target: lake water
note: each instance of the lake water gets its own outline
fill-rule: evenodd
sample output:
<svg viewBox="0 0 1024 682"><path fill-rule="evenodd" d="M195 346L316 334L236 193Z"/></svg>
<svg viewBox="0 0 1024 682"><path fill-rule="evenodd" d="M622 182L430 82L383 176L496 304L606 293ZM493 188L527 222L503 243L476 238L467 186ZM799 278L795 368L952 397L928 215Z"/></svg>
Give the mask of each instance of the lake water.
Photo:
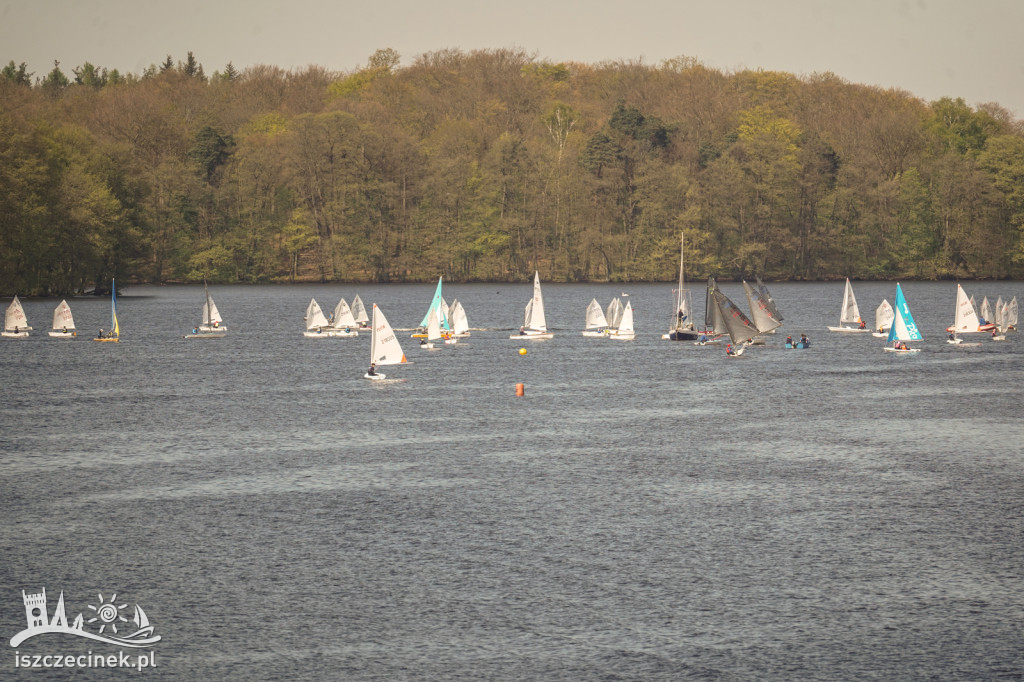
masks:
<svg viewBox="0 0 1024 682"><path fill-rule="evenodd" d="M1024 458L1021 454L1024 336L959 349L944 343L957 292L953 283L904 283L904 292L925 338L922 353L902 358L883 352L881 338L826 332L838 319L843 283L770 284L785 321L781 333L738 359L727 359L722 348L661 340L671 313L672 285L544 285L550 341L509 340L531 295L531 285L445 285L445 297L462 301L475 332L458 346L423 352L407 332L398 334L412 365L384 369L405 382L377 384L361 379L369 361L369 333L350 339L306 339L301 318L311 296L328 312L341 296L378 303L396 329L417 326L431 300L433 285L212 287L230 336L219 340L182 340L199 316L203 288L128 286L118 298L121 344L91 343L98 328L110 326L108 300L70 300L82 337L57 341L44 335L56 300L24 301L33 334L28 340L0 339L0 519L0 678L64 679L68 671L18 670L10 638L25 627L22 593L46 588L51 616L62 590L69 620L117 594L127 616L140 604L162 640L153 646L157 667L138 676L174 679L432 679L988 680L1024 678ZM624 291L636 310L636 341L582 338L584 309L593 296L603 305ZM116 652L119 647L58 633L35 636L17 647L21 654ZM890 282L853 285L865 318L896 289ZM967 283L975 298L1024 298L1021 282ZM813 340L807 351L783 350L782 338L804 332ZM723 283L725 293L746 308L740 285ZM106 679L110 671L92 669L83 678ZM703 288L693 293L702 316Z"/></svg>

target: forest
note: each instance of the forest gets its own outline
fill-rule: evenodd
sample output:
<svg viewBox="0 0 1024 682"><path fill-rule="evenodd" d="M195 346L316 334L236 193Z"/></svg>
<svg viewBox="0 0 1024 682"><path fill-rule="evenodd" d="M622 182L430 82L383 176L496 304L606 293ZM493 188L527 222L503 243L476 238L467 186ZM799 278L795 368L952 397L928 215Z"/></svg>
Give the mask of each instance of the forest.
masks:
<svg viewBox="0 0 1024 682"><path fill-rule="evenodd" d="M520 50L441 50L417 56L405 67L396 51L382 48L351 73L315 67L286 71L268 64L238 70L230 63L208 75L192 52L131 75L87 63L38 75L12 60L0 73L0 295L61 295L109 289L109 282L382 282L409 281L528 281L536 269L546 281L675 281L683 239L687 279L759 277L766 280L1024 278L1024 124L995 102L970 106L958 97L925 102L908 92L847 82L833 72L802 76L762 70L720 71L683 56L652 66L639 61L556 64Z"/></svg>

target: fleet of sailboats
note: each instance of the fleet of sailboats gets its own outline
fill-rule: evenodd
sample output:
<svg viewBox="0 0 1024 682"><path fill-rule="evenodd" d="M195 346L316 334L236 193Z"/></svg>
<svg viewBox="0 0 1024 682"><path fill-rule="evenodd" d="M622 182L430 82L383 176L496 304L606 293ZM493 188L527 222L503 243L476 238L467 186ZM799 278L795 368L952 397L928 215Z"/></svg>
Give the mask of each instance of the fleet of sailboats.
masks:
<svg viewBox="0 0 1024 682"><path fill-rule="evenodd" d="M713 277L708 279L704 336L708 339L726 338L730 341L729 356L740 356L752 345L764 345L763 335L772 333L782 325L782 315L764 283L756 277L756 286L743 279L742 283L749 307L749 318L717 285ZM884 298L875 311L873 328L866 329L848 277L845 282L839 327L828 326L831 331L852 332L870 331L877 337L886 337L886 352L915 353L922 351L906 344L924 339L910 311L902 286L897 282L894 306ZM978 342L967 343L962 335L990 331L992 340L1005 341L1007 332L1016 330L1018 319L1017 297L1005 302L1001 296L993 303L983 296L980 314L961 284L957 285L953 324L947 328L949 344L959 347L980 346ZM587 306L583 336L627 340L636 338L633 303L615 296L604 310L595 297ZM443 300L440 277L425 321L424 348L431 348L440 341L451 344L470 333L463 304L456 299L450 306ZM304 319L306 337L357 336L360 323L355 314L357 308L366 310L357 295L350 307L342 297L328 319L315 299L310 299ZM393 330L375 304L371 358L373 366L406 362ZM524 322L518 334L510 335L511 339L550 339L555 335L547 327L539 270L534 272L533 295L524 309ZM228 331L205 282L201 321L186 338L223 338ZM25 338L31 329L21 301L16 295L5 312L4 337ZM68 301L63 299L53 310L53 323L48 335L55 338L75 338L77 331ZM117 310L116 281L111 283L111 325L93 340L118 343L120 332ZM676 289L676 318L692 324L693 313L688 294L682 297ZM380 373L367 372L367 379L384 378ZM681 265L679 285L686 288Z"/></svg>

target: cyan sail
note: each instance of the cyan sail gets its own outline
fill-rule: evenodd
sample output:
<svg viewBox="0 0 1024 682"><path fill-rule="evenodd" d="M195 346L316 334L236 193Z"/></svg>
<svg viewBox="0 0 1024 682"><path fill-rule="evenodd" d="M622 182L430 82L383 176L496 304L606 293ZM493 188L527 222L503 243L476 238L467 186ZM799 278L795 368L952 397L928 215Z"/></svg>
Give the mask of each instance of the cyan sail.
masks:
<svg viewBox="0 0 1024 682"><path fill-rule="evenodd" d="M910 311L899 283L897 283L897 288L894 309L894 318L887 341L890 342L897 340L906 341L921 340L923 337L917 327L913 317Z"/></svg>
<svg viewBox="0 0 1024 682"><path fill-rule="evenodd" d="M442 278L440 277L431 303L419 326L423 328L427 328L431 315L436 311L440 310L440 319L442 328L450 331L450 324L448 318L447 306L443 305L442 290Z"/></svg>

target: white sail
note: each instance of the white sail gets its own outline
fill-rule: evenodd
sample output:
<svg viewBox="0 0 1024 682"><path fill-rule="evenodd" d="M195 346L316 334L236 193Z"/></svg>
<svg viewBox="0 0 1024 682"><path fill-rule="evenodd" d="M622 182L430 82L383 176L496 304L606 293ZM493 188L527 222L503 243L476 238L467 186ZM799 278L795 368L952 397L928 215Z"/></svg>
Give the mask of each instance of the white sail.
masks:
<svg viewBox="0 0 1024 682"><path fill-rule="evenodd" d="M427 340L430 341L441 340L442 338L440 323L441 309L436 309L429 315L427 327Z"/></svg>
<svg viewBox="0 0 1024 682"><path fill-rule="evenodd" d="M890 327L895 316L893 308L887 299L883 299L880 305L876 308L875 317L874 329L879 332L887 331Z"/></svg>
<svg viewBox="0 0 1024 682"><path fill-rule="evenodd" d="M531 301L531 305L527 306L524 326L528 330L533 330L546 333L547 329L544 306L539 276L539 272L535 271L535 275L533 291L533 297Z"/></svg>
<svg viewBox="0 0 1024 682"><path fill-rule="evenodd" d="M16 328L19 332L32 330L28 324L26 315L23 307L17 295L16 295L6 310L4 331L9 332L13 332Z"/></svg>
<svg viewBox="0 0 1024 682"><path fill-rule="evenodd" d="M305 319L307 331L316 331L329 326L328 321L315 299L312 299L307 307Z"/></svg>
<svg viewBox="0 0 1024 682"><path fill-rule="evenodd" d="M980 311L979 324L984 323L993 323L995 318L988 298L985 296L980 307Z"/></svg>
<svg viewBox="0 0 1024 682"><path fill-rule="evenodd" d="M369 317L366 311L365 307L358 294L353 297L351 309L355 321L360 325L362 325L369 322Z"/></svg>
<svg viewBox="0 0 1024 682"><path fill-rule="evenodd" d="M952 332L955 334L967 332L977 332L979 327L979 319L975 310L961 285L957 284L957 291L955 317Z"/></svg>
<svg viewBox="0 0 1024 682"><path fill-rule="evenodd" d="M622 315L617 328L609 333L609 338L622 339L631 339L635 337L634 323L633 318L633 310L630 302L628 300L623 310Z"/></svg>
<svg viewBox="0 0 1024 682"><path fill-rule="evenodd" d="M845 286L840 318L840 324L847 323L859 323L861 319L859 310L849 278L847 278Z"/></svg>
<svg viewBox="0 0 1024 682"><path fill-rule="evenodd" d="M461 303L456 299L452 304L450 312L450 318L452 326L452 332L458 336L467 336L469 333L469 327L467 315Z"/></svg>
<svg viewBox="0 0 1024 682"><path fill-rule="evenodd" d="M999 295L994 306L994 319L992 320L995 324L997 329L1004 330L1005 303Z"/></svg>
<svg viewBox="0 0 1024 682"><path fill-rule="evenodd" d="M371 364L382 365L402 364L407 362L398 340L382 311L374 303L373 308L373 319L371 341Z"/></svg>
<svg viewBox="0 0 1024 682"><path fill-rule="evenodd" d="M1007 331L1011 329L1015 330L1018 324L1018 305L1016 296L1014 296L1012 300L1004 306L1003 320L1003 326L1000 328L1004 331Z"/></svg>
<svg viewBox="0 0 1024 682"><path fill-rule="evenodd" d="M75 325L70 308L66 300L62 300L54 310L52 329L55 332L71 332L75 330Z"/></svg>
<svg viewBox="0 0 1024 682"><path fill-rule="evenodd" d="M614 298L609 304L606 310L606 319L610 328L617 328L621 320L624 308L619 298Z"/></svg>
<svg viewBox="0 0 1024 682"><path fill-rule="evenodd" d="M351 309L345 299L341 298L334 310L333 317L331 324L334 329L346 330L358 326Z"/></svg>
<svg viewBox="0 0 1024 682"><path fill-rule="evenodd" d="M223 332L227 330L223 324L223 320L211 295L205 282L204 283L204 289L205 299L202 310L201 323L198 331L207 332L216 331Z"/></svg>
<svg viewBox="0 0 1024 682"><path fill-rule="evenodd" d="M595 330L602 329L608 326L607 318L600 304L594 298L586 308L585 330Z"/></svg>

